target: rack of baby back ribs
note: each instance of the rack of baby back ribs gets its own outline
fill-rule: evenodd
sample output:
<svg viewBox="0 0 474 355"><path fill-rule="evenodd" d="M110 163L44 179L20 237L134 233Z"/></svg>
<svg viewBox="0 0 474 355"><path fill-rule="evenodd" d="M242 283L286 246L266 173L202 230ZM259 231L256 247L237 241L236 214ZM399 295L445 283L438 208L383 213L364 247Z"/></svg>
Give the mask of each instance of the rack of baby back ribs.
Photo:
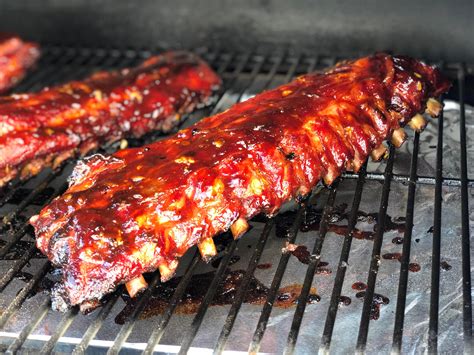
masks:
<svg viewBox="0 0 474 355"><path fill-rule="evenodd" d="M4 350L81 351L107 347L109 353L128 350L163 351L162 345L170 344L182 353L195 349L293 352L309 344L328 350L337 332L336 317L352 299L342 294L353 238L370 240L366 279L354 284L362 309L356 322L352 349L370 350L369 323L371 332L379 331L378 319L390 301L395 300L389 347L396 352L402 351L409 275L421 267L410 259L416 194L422 185L434 187L432 206L432 269L426 276L430 285L427 347L435 352L439 342L440 296L442 190L447 185L461 192L460 236L463 321L461 339L467 347L471 339L469 215L466 130L464 97L470 66L445 64L440 70L411 58L377 54L345 62L329 56L238 53L225 53L211 49L160 54L45 47L36 69L15 87L13 95L0 99L1 202L3 219L0 256L6 267L0 286L4 306L0 318ZM460 102L460 176L444 177L438 168L433 176L417 175L417 158L428 118L437 129L436 165L443 164L443 101L447 96ZM398 230L402 252L392 258L400 261L396 295L375 293L381 259L391 259L381 252L384 232ZM390 191L398 184L405 190L403 218L395 222L388 215ZM361 212L360 203L376 181L381 182L375 213ZM396 150L408 139L411 150L405 173L394 173ZM331 233L343 235L330 271L323 252ZM245 347L234 340L243 311L251 325ZM327 302L318 325L305 323L313 304ZM274 334L273 312L284 312L289 322L283 333ZM220 325L211 327L207 315L219 305L227 305L219 319ZM283 286L290 269L295 266L301 283ZM373 221L373 232L361 231L355 226L364 218ZM318 286L317 279L329 269L327 290ZM297 201L293 210L278 214L288 200ZM346 192L350 204L342 207L335 202ZM308 234L313 250L296 242ZM112 333L104 326L115 319ZM142 327L148 320L155 323L145 331ZM181 324L172 321L177 317L190 320ZM255 277L258 272L268 281L263 283ZM261 262L270 252L272 262ZM369 155L379 164L365 162ZM306 332L318 328L308 340ZM336 219L348 221L343 227Z"/></svg>

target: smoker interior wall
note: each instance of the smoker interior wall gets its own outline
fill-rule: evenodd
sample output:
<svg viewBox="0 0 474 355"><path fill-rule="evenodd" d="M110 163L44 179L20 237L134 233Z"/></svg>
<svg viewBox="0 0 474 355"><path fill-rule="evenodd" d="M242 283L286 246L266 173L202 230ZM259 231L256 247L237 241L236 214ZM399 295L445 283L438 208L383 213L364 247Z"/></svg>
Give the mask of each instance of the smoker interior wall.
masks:
<svg viewBox="0 0 474 355"><path fill-rule="evenodd" d="M389 49L395 52L433 59L474 61L474 6L472 0L458 1L372 0L368 1L332 0L315 1L305 0L195 0L166 1L162 0L121 1L111 0L82 1L78 0L7 1L0 0L0 31L13 31L32 39L50 43L90 46L145 47L184 47L206 45L216 45L239 50L263 45L285 44L296 50L316 50L333 54L344 54Z"/></svg>

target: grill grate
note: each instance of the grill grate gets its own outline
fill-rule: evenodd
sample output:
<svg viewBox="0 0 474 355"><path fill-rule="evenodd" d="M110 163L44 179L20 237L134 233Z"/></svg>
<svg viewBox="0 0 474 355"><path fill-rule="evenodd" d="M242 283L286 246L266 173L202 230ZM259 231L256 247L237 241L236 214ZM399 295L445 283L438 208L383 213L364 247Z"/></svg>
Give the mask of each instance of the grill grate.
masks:
<svg viewBox="0 0 474 355"><path fill-rule="evenodd" d="M362 197L368 180L383 183L362 313L359 321L357 341L351 346L359 352L365 352L369 334L371 308L377 281L391 187L395 184L407 185L405 224L393 334L392 351L397 353L402 351L415 207L416 188L422 185L434 185L433 232L428 351L436 354L439 337L439 309L443 192L444 187L455 188L461 191L461 221L454 222L461 226L459 243L462 247L462 262L463 336L465 350L472 344L472 318L469 207L468 194L474 183L468 176L468 159L465 106L466 78L473 69L464 65L451 64L444 66L445 71L457 81L456 90L449 94L460 102L460 172L454 176L443 176L443 129L445 121L442 115L437 122L436 168L434 176L419 175L420 134L414 134L409 173L393 171L397 153L392 146L383 172L371 163L365 164L359 174L347 173L329 189L321 189L327 196L319 229L315 234L311 260L308 265L299 267L305 275L295 307L288 310L292 320L288 333L277 335L286 338L284 352L290 354L295 352L316 271L320 263L329 229L329 222L342 181L350 179L356 183L348 216L348 225L342 244L332 289L327 291L330 297L324 325L311 325L323 329L319 350L324 351L330 349L356 226ZM54 314L49 310L50 300L46 297L15 336L2 331L16 321L17 315L31 294L53 269L44 259L37 263L32 230L25 221L42 206L66 189L66 179L74 163L69 161L58 171L46 171L25 183L15 182L0 195L0 214L3 218L0 255L0 262L8 266L0 281L0 351L14 352L21 349L36 349L46 353L68 349L80 353L90 349L116 355L122 350L141 350L150 355L162 339L193 276L202 264L197 251L189 258L180 281L145 343L132 348L127 345L127 341L159 284L159 273L154 273L148 289L140 296L132 313L115 337L99 348L90 346L106 321L115 311L122 289L111 295L100 309L90 316L87 325L74 340L63 338L79 315L76 308L63 315ZM195 51L204 57L224 78L224 88L213 107L192 115L183 125L188 125L207 114L213 114L257 92L286 82L296 75L333 64L339 58L320 56L295 57L285 52L264 54L242 53L223 53L213 49L200 48ZM115 68L134 65L152 54L148 51L59 48L52 47L45 49L38 69L16 88L17 92L37 90L44 86L82 77L94 70ZM248 263L219 334L209 347L217 353L224 351L262 255L275 227L275 218L267 219L254 248L249 252ZM180 342L180 347L169 350L184 353L190 350L227 270L244 237L238 241L231 241L221 253L222 257L208 289ZM279 289L292 254L280 254L274 274L270 276L270 286L248 347L251 352L259 351L270 320ZM294 244L308 208L315 204L313 196L300 203L295 219L288 232L286 241ZM50 332L50 336L33 342L35 330L47 317L55 317L57 326ZM15 293L7 292L16 277L31 264L36 266L32 277L16 287ZM130 141L130 145L139 145L161 138L161 134L151 134L143 139ZM20 243L26 246L17 260L10 260L9 256ZM61 347L69 341L69 348ZM106 150L112 151L117 148L112 146Z"/></svg>

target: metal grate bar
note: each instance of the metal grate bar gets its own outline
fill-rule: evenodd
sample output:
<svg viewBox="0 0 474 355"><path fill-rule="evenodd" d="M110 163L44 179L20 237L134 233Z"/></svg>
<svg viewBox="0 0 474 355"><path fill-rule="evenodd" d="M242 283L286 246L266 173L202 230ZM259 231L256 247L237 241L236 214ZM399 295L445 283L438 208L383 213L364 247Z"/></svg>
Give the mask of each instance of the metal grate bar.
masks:
<svg viewBox="0 0 474 355"><path fill-rule="evenodd" d="M317 57L313 57L309 59L309 65L307 69L307 73L310 73L314 71L316 67L316 65L318 61ZM289 79L288 81L293 78L293 76L289 78L287 79Z"/></svg>
<svg viewBox="0 0 474 355"><path fill-rule="evenodd" d="M375 236L368 279L366 292L365 294L361 318L356 350L361 353L365 352L371 313L371 305L373 301L376 279L379 266L381 249L382 245L389 195L390 192L391 178L393 168L395 151L393 145L389 143L390 147L389 152L389 157L387 161L387 165L385 171L385 177L377 222L377 227Z"/></svg>
<svg viewBox="0 0 474 355"><path fill-rule="evenodd" d="M290 254L286 253L281 255L280 260L269 290L255 331L249 347L249 353L257 353L259 350L261 341L263 337L274 302L289 260ZM290 243L294 243L300 226L303 220L306 207L308 202L308 197L301 204L298 209L295 221L288 233L287 242Z"/></svg>
<svg viewBox="0 0 474 355"><path fill-rule="evenodd" d="M96 320L90 325L85 334L80 344L78 344L74 350L75 353L79 353L84 352L90 342L98 332L107 316L110 312L118 297L116 292L114 296L111 300L110 299L101 311ZM219 68L217 72L222 73L226 69L229 64L230 58L224 61ZM132 330L134 325L131 325L130 333ZM213 56L215 60L217 56Z"/></svg>
<svg viewBox="0 0 474 355"><path fill-rule="evenodd" d="M461 187L461 179L445 177L442 177L441 182L443 186L457 187ZM418 176L417 181L417 185L436 185L436 178L427 176ZM409 176L397 174L392 174L392 181L401 183L405 184L409 184ZM366 179L369 180L380 181L384 181L385 177L383 173L367 173ZM341 175L342 178L347 179L358 179L358 173L346 172ZM474 187L474 180L470 179L467 179L468 188Z"/></svg>
<svg viewBox="0 0 474 355"><path fill-rule="evenodd" d="M0 199L0 207L4 206L6 202L10 200L13 196L17 190L15 187L17 185L12 182L10 182L10 186L6 185L9 187L8 190L4 187L3 186L3 190L5 190L5 193L3 193Z"/></svg>
<svg viewBox="0 0 474 355"><path fill-rule="evenodd" d="M123 343L131 332L135 323L136 320L143 309L144 308L140 309L139 309L136 317L133 317L132 321L128 324L126 325L127 331L127 333L124 332L122 337L119 339L117 338L114 343L113 350L120 349L120 348ZM251 84L258 73L260 69L261 65L263 65L263 63L259 62L251 73L253 74L250 79L247 83L243 90L244 90ZM207 306L203 311L203 317L207 310ZM219 274L216 274L215 279L217 279L218 275ZM112 348L109 352L112 354ZM118 340L121 343L119 344L118 345ZM229 258L232 256L230 254ZM123 329L122 327L121 334ZM222 264L224 261L223 259ZM258 70L255 69L258 68ZM220 275L219 278L220 280Z"/></svg>
<svg viewBox="0 0 474 355"><path fill-rule="evenodd" d="M233 60L233 55L227 55L226 57L225 55L221 63L217 68L216 72L220 75L225 72L225 71L231 62L232 58ZM219 55L216 51L209 59L206 60L210 63L217 62L218 57L219 59Z"/></svg>
<svg viewBox="0 0 474 355"><path fill-rule="evenodd" d="M318 267L321 257L321 252L326 235L328 231L328 221L333 208L337 192L338 181L336 181L331 188L328 199L325 206L319 230L319 235L315 242L312 253L310 262L307 269L301 292L298 298L297 304L289 334L288 335L286 347L284 353L287 354L293 354L305 310L317 266Z"/></svg>
<svg viewBox="0 0 474 355"><path fill-rule="evenodd" d="M408 188L408 192L405 227L403 242L399 282L396 309L392 348L392 353L400 353L401 351L403 331L405 310L408 279L410 255L413 229L414 211L416 187L418 159L420 133L416 131L414 139L413 148L410 171L410 183Z"/></svg>
<svg viewBox="0 0 474 355"><path fill-rule="evenodd" d="M136 306L131 316L129 321L124 324L117 335L112 346L107 353L109 355L118 354L123 344L126 340L133 328L136 321L138 320L141 313L148 301L152 294L152 292L155 287L160 281L160 275L157 271L154 276L148 287L139 297L137 301Z"/></svg>
<svg viewBox="0 0 474 355"><path fill-rule="evenodd" d="M190 331L185 336L181 345L180 354L186 353L191 345L194 339L206 313L209 305L215 295L217 285L221 282L228 263L234 251L235 246L221 262L212 282L210 288L206 294L202 303L199 308L197 314L193 320ZM241 101L246 90L250 88L252 84L255 80L262 67L265 62L266 58L262 58L254 68L251 73L251 77L245 89L240 91L237 102ZM274 77L281 63L282 59L281 57L276 61L274 62L266 78L264 86L266 88ZM224 265L225 266L220 274L220 268ZM215 287L211 286L215 283ZM206 299L209 295L209 300Z"/></svg>
<svg viewBox="0 0 474 355"><path fill-rule="evenodd" d="M243 59L236 67L233 73L232 85L239 93L238 98L230 101L234 103L239 101L245 91L251 83L258 73L263 64L263 60L259 60L254 66L252 70L250 83L249 80L245 82L243 87L238 87L237 83L239 76L243 71L245 67L251 59L251 54L247 53L242 59ZM210 113L211 116L216 114L220 112L225 109L228 104L230 93L229 95L229 90L225 90L223 94Z"/></svg>
<svg viewBox="0 0 474 355"><path fill-rule="evenodd" d="M215 106L210 110L209 115L214 115L219 112L218 107L222 104L227 93L231 89L236 88L236 82L240 75L243 71L246 65L248 65L251 58L251 54L249 53L244 55L239 62L232 73L227 85L221 93L217 101ZM261 68L262 62L254 67L253 71L252 80L258 74L255 72L256 68ZM240 98L243 94L243 93L248 86L252 84L250 82L240 90ZM224 70L218 73L222 75L230 62L229 61L222 69Z"/></svg>
<svg viewBox="0 0 474 355"><path fill-rule="evenodd" d="M15 354L22 346L30 334L47 314L50 308L50 301L48 297L41 305L39 309L35 315L31 320L22 330L22 331L12 344L7 348L7 354Z"/></svg>
<svg viewBox="0 0 474 355"><path fill-rule="evenodd" d="M7 270L0 280L0 291L3 291L4 289L11 281L17 273L19 271L29 262L34 253L36 248L33 242L32 244L28 250L24 253L22 257L15 262L14 265Z"/></svg>
<svg viewBox="0 0 474 355"><path fill-rule="evenodd" d="M460 122L461 166L461 192L462 238L461 242L462 246L462 268L463 290L463 315L464 343L465 351L468 352L472 350L472 307L471 284L471 280L470 244L469 207L468 195L467 162L467 146L466 129L465 106L465 66L461 64L458 75L460 106Z"/></svg>
<svg viewBox="0 0 474 355"><path fill-rule="evenodd" d="M320 349L323 352L328 352L330 345L335 322L346 271L353 237L352 234L357 222L359 207L361 200L365 180L367 161L360 170L349 218L348 221L348 228L345 235L337 271L335 278L333 290L323 332Z"/></svg>
<svg viewBox="0 0 474 355"><path fill-rule="evenodd" d="M263 230L256 248L251 258L244 276L234 300L230 309L214 350L216 354L220 353L224 350L226 343L234 324L236 318L239 312L245 297L251 278L253 275L262 253L270 232L274 224L274 220L272 219L267 221ZM284 81L289 81L293 77L300 60L299 56L291 65L286 74ZM278 67L282 61L279 61L270 72L269 77L265 85L266 88L270 85Z"/></svg>
<svg viewBox="0 0 474 355"><path fill-rule="evenodd" d="M14 234L9 237L7 243L0 250L0 258L4 258L8 253L13 246L24 236L26 232L29 227L27 223L23 223L20 228L16 231L15 230Z"/></svg>
<svg viewBox="0 0 474 355"><path fill-rule="evenodd" d="M119 293L115 292L112 296L101 309L98 315L90 325L82 337L81 342L77 345L73 351L73 354L83 354L87 348L91 341L95 336L101 327L106 318L119 298Z"/></svg>
<svg viewBox="0 0 474 355"><path fill-rule="evenodd" d="M428 347L430 353L437 353L440 282L440 242L443 186L459 187L462 194L462 230L461 235L463 266L463 322L466 350L472 343L472 322L468 188L474 188L474 179L468 179L466 121L465 114L466 68L462 67L450 67L457 70L461 111L460 117L461 173L458 177L443 177L442 170L443 136L443 116L438 122L437 166L435 176L420 176L416 175L420 135L416 133L409 175L393 174L394 149L390 146L390 154L385 173L367 173L365 167L358 173L345 172L342 178L358 180L348 218L348 227L343 243L319 351L325 353L329 351L352 242L365 182L369 180L383 182L383 186L366 292L357 343L357 351L364 353L368 336L370 308L375 290L379 260L385 220L380 211L387 208L392 181L408 185L408 195L404 239L393 336L392 352L400 353L402 345L407 286L409 274L407 268L410 257L411 238L416 188L417 184L435 186L430 317ZM315 58L297 57L286 58L280 52L273 55L229 54L204 48L195 50L223 75L225 86L219 94L217 104L203 110L207 114L214 114L264 88L290 80L296 72L303 72L303 64L311 71L321 62L330 64L332 57ZM37 69L15 88L15 92L35 90L57 82L78 78L98 69L108 69L134 65L141 59L153 53L149 52L72 48L68 49L49 47L44 50ZM28 189L18 179L0 192L0 207L11 201L13 205L3 220L4 224L14 222L3 236L5 243L0 249L0 259L4 259L19 240L32 243L19 258L8 263L9 268L0 278L0 293L35 255L35 248L28 224L21 222L17 216L23 216L29 207L42 193L63 178L65 166L59 170L44 173L34 179L35 187ZM266 223L253 252L214 349L218 354L224 351L259 261L274 226L274 219L269 219ZM325 218L334 202L336 191L330 191L325 207L319 233L313 247L313 256L307 270L288 336L285 353L294 353L311 286L325 237ZM144 353L151 354L162 338L200 262L199 253L195 252L181 280L146 342ZM228 247L208 291L183 339L181 353L189 350L200 330L216 292L216 287L221 282L238 241L233 241ZM249 350L258 352L271 315L278 290L286 271L289 257L281 256L258 321ZM74 350L76 354L85 352L111 314L121 294L120 290L109 296L95 318L88 321L88 327ZM46 261L24 286L0 317L0 329L16 319L17 312L32 292L51 267ZM108 353L115 354L120 352L141 316L145 306L156 291L158 272L147 291L139 296L138 305L127 323L121 329ZM50 297L46 297L26 325L8 346L7 352L12 353L19 351L42 320L49 320ZM54 352L59 339L74 325L78 308L73 308L53 329L53 335L43 342L42 352ZM306 209L307 199L298 212L288 238L294 241ZM163 138L163 134L153 134L130 144L137 145ZM12 200L20 191L23 196L25 187L28 195L18 204ZM54 196L63 191L55 187ZM110 152L117 147L111 146L105 151Z"/></svg>
<svg viewBox="0 0 474 355"><path fill-rule="evenodd" d="M56 177L59 172L53 172L48 174L46 178L29 193L29 195L25 198L17 205L15 209L6 215L3 219L3 224L8 224L14 219L41 193L47 188L52 180Z"/></svg>
<svg viewBox="0 0 474 355"><path fill-rule="evenodd" d="M114 57L108 57L104 58L97 56L91 56L89 57L78 54L78 60L73 63L69 64L64 70L63 74L60 77L60 81L55 78L47 84L50 85L55 85L59 83L66 83L72 80L83 79L93 71L94 71L95 67L101 64L108 68L112 67L117 63L121 63L120 58Z"/></svg>
<svg viewBox="0 0 474 355"><path fill-rule="evenodd" d="M19 309L28 296L28 295L33 289L37 284L45 275L50 269L50 264L47 262L45 262L35 275L21 290L14 299L9 305L3 312L0 318L0 327L1 329L10 318L13 314L15 312Z"/></svg>
<svg viewBox="0 0 474 355"><path fill-rule="evenodd" d="M61 72L60 68L67 68L75 63L79 62L79 58L77 55L76 51L71 50L62 57L54 64L45 68L43 72L44 73L41 77L41 80L36 80L35 83L28 88L29 91L37 91L53 83L56 78L56 80L61 78Z"/></svg>
<svg viewBox="0 0 474 355"><path fill-rule="evenodd" d="M22 223L20 227L16 230L11 238L8 238L8 241L0 251L0 258L3 258L8 253L15 243L19 241L25 234L30 227L28 221ZM58 189L57 189L56 193L61 194L67 187L67 183L65 183ZM44 201L43 206L49 203L56 196L54 194ZM36 195L42 192L49 186L42 186L42 190L40 192L36 192L36 189L30 193ZM28 196L27 198L31 195Z"/></svg>
<svg viewBox="0 0 474 355"><path fill-rule="evenodd" d="M285 58L286 57L282 55L273 60L275 61L274 62L266 78L261 85L261 89L262 91L268 88L271 82L275 76L278 69L281 65Z"/></svg>
<svg viewBox="0 0 474 355"><path fill-rule="evenodd" d="M428 351L430 354L437 353L438 322L439 302L440 280L440 265L441 243L442 204L442 182L443 160L443 140L444 118L443 112L442 111L438 120L438 136L436 158L436 183L435 188L434 211L432 258L431 281L430 308L429 333L428 340Z"/></svg>
<svg viewBox="0 0 474 355"><path fill-rule="evenodd" d="M55 332L51 336L49 340L46 343L41 350L41 354L48 354L52 352L56 344L59 339L67 330L72 323L75 317L78 312L78 308L74 307L69 310L63 317L59 323Z"/></svg>
<svg viewBox="0 0 474 355"><path fill-rule="evenodd" d="M58 64L39 72L40 73L44 73L44 75L35 79L33 83L25 89L29 91L34 90L36 85L40 88L56 83L59 81L67 81L71 78L81 76L87 70L88 66L83 67L79 71L76 66L85 64L90 65L96 64L99 57L95 56L91 56L89 57L77 55L76 51L71 51L71 54L60 59ZM47 188L50 182L61 173L62 169L58 169L55 171L50 172L20 204L4 218L4 224L9 223L17 215L27 207L31 202L35 198ZM0 200L0 206L4 205L7 202L13 197L16 191L15 187ZM66 64L68 65L65 67L61 67Z"/></svg>
<svg viewBox="0 0 474 355"><path fill-rule="evenodd" d="M301 56L297 56L295 60L293 60L283 80L283 82L287 83L293 79L298 66L301 61Z"/></svg>
<svg viewBox="0 0 474 355"><path fill-rule="evenodd" d="M260 347L261 341L265 332L268 321L271 313L278 289L281 283L289 258L289 253L281 255L278 265L263 308L255 331L251 342L249 346L249 353L257 353ZM299 229L301 225L307 204L310 197L309 195L299 207L294 223L288 235L287 242L290 243L294 243ZM317 58L313 58L310 62L306 72L312 72L317 64ZM288 82L293 77L293 73L287 75Z"/></svg>
<svg viewBox="0 0 474 355"><path fill-rule="evenodd" d="M249 284L257 266L271 231L274 225L274 219L272 218L266 223L256 247L253 253L244 276L240 285L237 293L228 314L214 350L214 354L220 354L224 350L226 343L234 324L236 318L243 303Z"/></svg>
<svg viewBox="0 0 474 355"><path fill-rule="evenodd" d="M200 260L198 251L196 251L194 256L183 277L177 287L172 297L166 310L162 316L158 324L155 328L150 336L146 347L143 353L146 354L153 354L153 350L156 345L160 340L171 317L176 307L181 300L183 295L187 288L193 274L195 268L198 264Z"/></svg>
<svg viewBox="0 0 474 355"><path fill-rule="evenodd" d="M188 351L194 339L203 320L211 301L214 297L217 290L217 287L222 280L225 274L226 269L235 250L237 244L237 240L233 240L227 248L226 254L220 263L213 279L207 291L201 304L200 305L196 315L193 320L189 330L184 337L181 343L179 354L187 354Z"/></svg>
<svg viewBox="0 0 474 355"><path fill-rule="evenodd" d="M90 325L90 326L86 332L88 338L83 338L83 341L76 347L75 351L80 353L81 349L86 349L88 345L102 325L105 319L111 310L112 306L111 306L99 316L97 321ZM121 346L133 329L134 328L135 320L138 319L140 311L137 315L127 326L127 334L124 333L119 340L121 344L117 344L117 349L120 349ZM220 67L218 72L221 73L224 71L229 63L230 59L225 61ZM235 78L239 74L246 62L248 58L244 60L242 65L239 70L235 74ZM109 302L113 301L114 304L117 299L109 301ZM213 56L215 60L217 56ZM169 319L168 318L165 325L166 325ZM192 272L188 275L191 276Z"/></svg>
<svg viewBox="0 0 474 355"><path fill-rule="evenodd" d="M62 65L73 59L74 57L73 53L69 51L66 55L63 51L48 51L44 52L44 50L38 66L37 72L36 70L32 72L21 82L17 85L13 91L15 93L21 93L27 91L32 91L36 87L41 87L44 80L57 70L57 65Z"/></svg>
<svg viewBox="0 0 474 355"><path fill-rule="evenodd" d="M45 86L49 86L57 84L63 82L67 82L74 78L80 78L89 63L94 64L94 59L97 57L91 56L85 56L80 54L80 52L76 50L77 51L73 51L73 59L61 66L57 67L55 71L41 82L41 86L37 89L41 89Z"/></svg>
<svg viewBox="0 0 474 355"><path fill-rule="evenodd" d="M16 273L22 269L29 261L31 256L35 253L36 247L33 240L31 246L26 250L24 255L13 264L0 280L0 291L2 291L14 277ZM0 251L0 257L4 257L8 253L15 243L19 241L24 235L29 227L28 222L25 222L20 228ZM55 196L51 196L45 203L49 203Z"/></svg>
<svg viewBox="0 0 474 355"><path fill-rule="evenodd" d="M115 339L113 346L109 349L108 354L118 354L123 344L126 340L132 331L134 327L136 322L139 318L148 300L152 295L153 290L159 281L159 273L156 274L152 282L137 303L136 309L134 311L129 322L124 325Z"/></svg>

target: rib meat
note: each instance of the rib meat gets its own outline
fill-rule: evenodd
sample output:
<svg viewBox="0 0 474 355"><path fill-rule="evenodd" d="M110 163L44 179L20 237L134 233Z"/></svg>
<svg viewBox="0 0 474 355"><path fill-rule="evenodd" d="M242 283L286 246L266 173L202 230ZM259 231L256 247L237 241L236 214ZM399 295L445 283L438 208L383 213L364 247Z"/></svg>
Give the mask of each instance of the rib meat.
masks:
<svg viewBox="0 0 474 355"><path fill-rule="evenodd" d="M302 76L290 83L258 95L220 114L207 118L167 139L144 147L119 151L111 156L95 155L78 164L73 173L68 190L30 220L36 230L37 246L55 265L63 268L63 281L54 291L54 307L62 309L68 305L80 305L83 310L94 306L103 295L113 291L120 283L129 283L129 290L136 290L142 274L159 269L163 282L172 277L180 258L191 246L198 244L203 255L209 257L216 253L211 237L229 229L238 238L248 227L247 220L259 213L276 214L284 202L308 193L322 179L329 184L345 169L358 170L370 153L391 137L414 116L425 111L428 100L446 91L450 85L435 68L409 58L378 54L353 61L340 64L324 72ZM434 114L441 108L433 102L427 112Z"/></svg>
<svg viewBox="0 0 474 355"><path fill-rule="evenodd" d="M0 99L0 187L18 174L23 178L36 174L45 166L55 167L69 157L77 154L82 155L98 147L125 137L139 137L152 130L168 131L180 121L181 115L188 113L197 107L208 103L212 96L212 92L220 85L220 79L206 64L195 55L185 52L171 52L159 56L151 57L138 67L114 72L99 72L81 82L76 81L52 88L47 88L38 93L32 94L14 95Z"/></svg>
<svg viewBox="0 0 474 355"><path fill-rule="evenodd" d="M24 77L28 69L32 67L36 62L40 54L38 45L34 43L22 41L19 37L7 34L0 34L0 94L3 93L12 87Z"/></svg>

